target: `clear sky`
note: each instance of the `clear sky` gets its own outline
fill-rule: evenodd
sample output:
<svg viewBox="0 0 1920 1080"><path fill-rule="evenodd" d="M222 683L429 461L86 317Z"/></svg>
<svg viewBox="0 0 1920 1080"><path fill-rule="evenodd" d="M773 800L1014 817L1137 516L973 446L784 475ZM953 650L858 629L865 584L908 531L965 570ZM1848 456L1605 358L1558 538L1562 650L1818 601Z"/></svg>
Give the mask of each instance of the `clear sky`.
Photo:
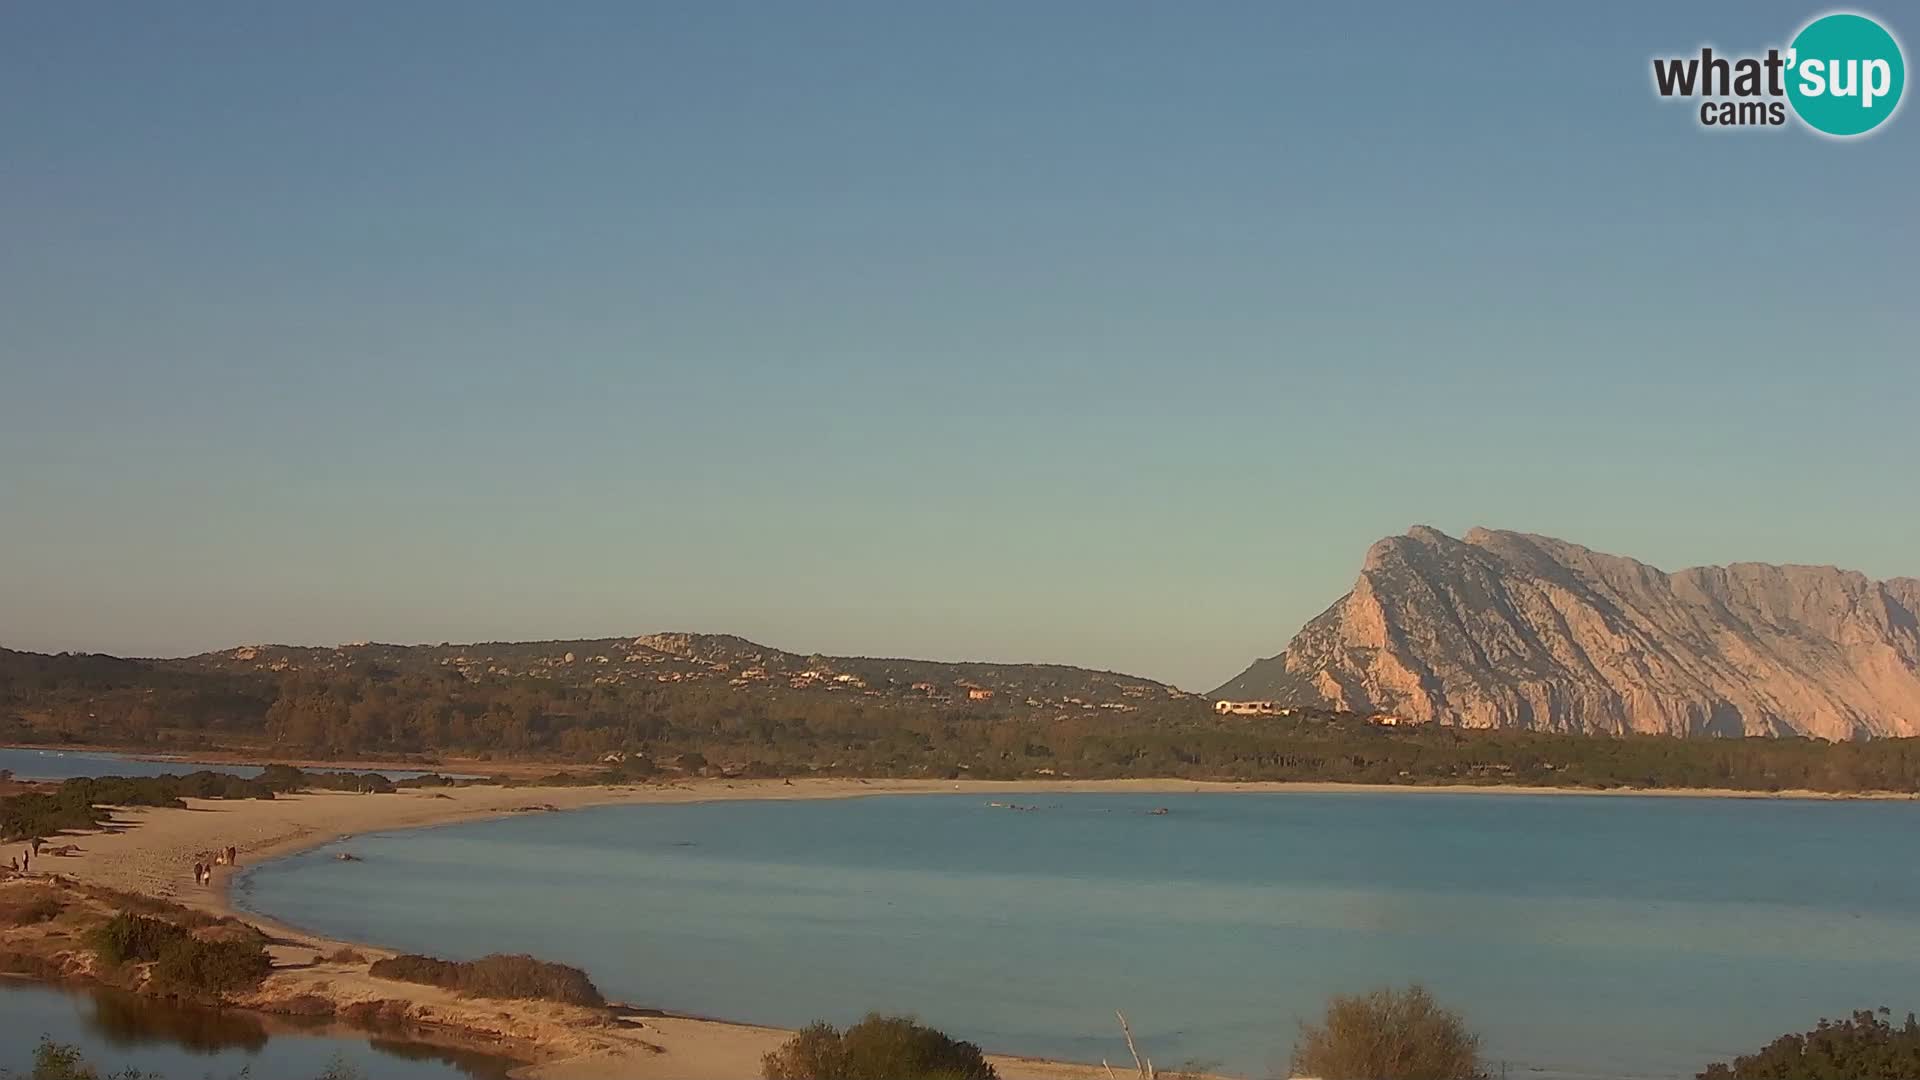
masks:
<svg viewBox="0 0 1920 1080"><path fill-rule="evenodd" d="M245 642L436 641L725 630L798 651L1071 662L1211 688L1347 590L1369 543L1418 523L1542 531L1665 566L1746 560L1834 563L1881 576L1918 573L1920 114L1848 144L1793 129L1713 134L1650 88L1649 57L1780 45L1819 8L1778 3L1394 5L1235 3L570 3L12 4L0 11L0 645L169 656ZM1882 9L1912 58L1920 11Z"/></svg>

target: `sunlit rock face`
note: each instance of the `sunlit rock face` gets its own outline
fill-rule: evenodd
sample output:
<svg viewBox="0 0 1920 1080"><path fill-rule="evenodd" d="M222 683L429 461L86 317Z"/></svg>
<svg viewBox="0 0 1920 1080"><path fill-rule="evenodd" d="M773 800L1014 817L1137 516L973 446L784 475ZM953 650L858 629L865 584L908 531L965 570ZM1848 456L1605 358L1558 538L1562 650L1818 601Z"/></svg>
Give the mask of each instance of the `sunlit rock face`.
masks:
<svg viewBox="0 0 1920 1080"><path fill-rule="evenodd" d="M1279 655L1259 661L1217 691L1216 696L1391 712L1407 718L1475 728L1515 728L1593 733L1802 734L1833 740L1920 733L1920 579L1877 581L1840 568L1747 563L1670 572L1549 537L1475 528L1459 539L1420 525L1369 548L1354 589L1302 629Z"/></svg>

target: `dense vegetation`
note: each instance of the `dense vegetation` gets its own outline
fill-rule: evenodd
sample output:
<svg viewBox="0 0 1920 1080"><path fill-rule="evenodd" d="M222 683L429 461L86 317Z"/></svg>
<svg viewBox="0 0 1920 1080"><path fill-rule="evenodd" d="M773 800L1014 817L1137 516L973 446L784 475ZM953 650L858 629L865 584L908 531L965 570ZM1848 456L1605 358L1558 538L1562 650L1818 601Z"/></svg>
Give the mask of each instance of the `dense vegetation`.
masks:
<svg viewBox="0 0 1920 1080"><path fill-rule="evenodd" d="M592 1007L605 1005L605 999L583 970L567 965L539 960L526 954L492 954L473 961L448 961L416 954L405 954L373 962L368 972L376 977L437 986L469 996L506 999L536 999Z"/></svg>
<svg viewBox="0 0 1920 1080"><path fill-rule="evenodd" d="M1784 1035L1755 1054L1736 1058L1732 1064L1716 1063L1697 1075L1702 1080L1910 1080L1920 1076L1920 1024L1911 1012L1901 1026L1892 1025L1888 1008L1878 1012L1858 1011L1845 1021L1822 1020L1810 1033Z"/></svg>
<svg viewBox="0 0 1920 1080"><path fill-rule="evenodd" d="M1405 990L1380 989L1362 995L1333 997L1321 1022L1304 1024L1292 1056L1292 1075L1317 1077L1321 1080L1483 1080L1488 1075L1479 1060L1478 1037L1471 1033L1458 1015L1439 1006L1425 989L1416 985Z"/></svg>
<svg viewBox="0 0 1920 1080"><path fill-rule="evenodd" d="M764 1080L997 1080L997 1074L975 1044L955 1040L908 1017L871 1014L843 1032L826 1023L816 1023L801 1030L763 1059Z"/></svg>
<svg viewBox="0 0 1920 1080"><path fill-rule="evenodd" d="M849 693L771 685L735 686L723 679L666 682L519 669L517 674L345 659L332 669L273 671L242 665L181 667L87 656L41 656L0 650L0 741L129 744L177 749L227 745L279 756L402 758L441 754L583 762L624 755L623 779L671 771L773 776L814 774L982 778L1162 776L1199 779L1328 781L1394 784L1509 783L1567 787L1709 787L1747 790L1920 791L1920 738L1831 744L1802 738L1680 739L1373 727L1359 717L1305 709L1288 718L1217 716L1202 699L1124 687L1111 700L1033 705L1008 693L980 702L933 699L900 686Z"/></svg>
<svg viewBox="0 0 1920 1080"><path fill-rule="evenodd" d="M220 937L206 937L165 919L121 912L88 933L86 942L103 964L114 966L136 963L152 963L149 985L158 991L196 997L211 997L255 988L267 975L272 964L264 949L264 938L250 929Z"/></svg>
<svg viewBox="0 0 1920 1080"><path fill-rule="evenodd" d="M65 829L92 829L107 819L110 806L183 807L182 798L219 799L271 799L280 793L309 789L391 792L397 785L380 774L306 772L289 766L271 765L253 779L204 770L182 775L131 778L115 776L68 779L49 792L26 792L0 798L0 841L51 836ZM401 784L430 785L438 778L424 777Z"/></svg>

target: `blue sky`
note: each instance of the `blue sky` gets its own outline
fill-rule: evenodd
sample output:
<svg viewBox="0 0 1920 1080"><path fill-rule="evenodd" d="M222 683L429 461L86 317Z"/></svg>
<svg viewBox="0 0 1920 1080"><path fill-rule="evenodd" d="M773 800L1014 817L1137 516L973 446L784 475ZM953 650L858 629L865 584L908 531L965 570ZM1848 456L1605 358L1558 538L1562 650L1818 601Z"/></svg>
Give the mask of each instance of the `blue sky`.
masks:
<svg viewBox="0 0 1920 1080"><path fill-rule="evenodd" d="M1650 90L1649 57L1780 45L1818 9L1788 5L1529 5L460 3L394 5L12 5L0 26L0 644L164 656L247 642L440 641L716 629L803 651L1076 662L1211 688L1349 588L1367 544L1416 522L1542 531L1667 566L1746 560L1833 563L1883 576L1920 573L1920 507L1912 496L1920 305L1915 302L1917 122L1910 107L1872 138L1841 144L1796 129L1712 134Z"/></svg>

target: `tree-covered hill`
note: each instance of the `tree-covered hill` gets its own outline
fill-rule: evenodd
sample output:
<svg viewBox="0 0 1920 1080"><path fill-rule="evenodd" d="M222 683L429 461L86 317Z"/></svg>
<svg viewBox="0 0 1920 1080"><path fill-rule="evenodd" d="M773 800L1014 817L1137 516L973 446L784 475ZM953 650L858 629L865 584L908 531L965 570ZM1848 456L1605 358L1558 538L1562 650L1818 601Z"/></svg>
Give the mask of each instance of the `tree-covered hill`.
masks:
<svg viewBox="0 0 1920 1080"><path fill-rule="evenodd" d="M1205 699L1140 679L1072 668L806 657L729 640L660 635L647 638L457 646L248 647L174 662L0 651L0 741L243 750L267 758L467 757L608 764L627 777L666 773L1026 778L1188 777L1196 779L1366 782L1380 784L1493 783L1549 786L1920 791L1920 739L1890 739L1837 743L1799 738L1602 737L1519 731L1473 731L1443 726L1385 727L1356 714L1302 708L1287 716L1220 716Z"/></svg>

